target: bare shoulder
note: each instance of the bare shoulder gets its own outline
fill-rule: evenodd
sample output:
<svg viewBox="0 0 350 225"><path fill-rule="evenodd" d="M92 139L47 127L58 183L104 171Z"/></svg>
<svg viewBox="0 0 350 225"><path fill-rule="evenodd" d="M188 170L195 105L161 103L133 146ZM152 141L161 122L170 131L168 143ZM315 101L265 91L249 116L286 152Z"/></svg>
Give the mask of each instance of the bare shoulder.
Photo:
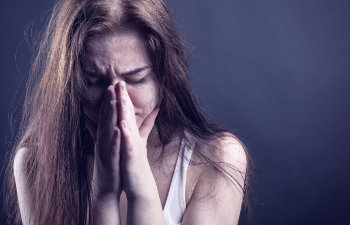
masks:
<svg viewBox="0 0 350 225"><path fill-rule="evenodd" d="M197 150L200 153L194 155L194 161L198 160L204 163L194 164L200 166L193 166L197 170L194 187L192 193L182 224L186 225L189 224L237 224L239 217L244 195L245 186L245 181L247 166L247 154L243 143L231 133L223 133L223 135L208 142L204 141L198 143Z"/></svg>
<svg viewBox="0 0 350 225"><path fill-rule="evenodd" d="M26 163L29 153L28 148L22 147L16 152L13 165L17 196L22 222L22 224L27 225L32 225L33 223L31 217L33 214L34 205L33 207L33 197L30 191L30 186L28 182L28 175L26 169Z"/></svg>
<svg viewBox="0 0 350 225"><path fill-rule="evenodd" d="M207 143L198 143L198 151L202 153L209 160L214 163L214 165L218 165L224 168L230 167L234 168L238 171L245 173L247 168L247 161L248 163L246 149L243 143L235 136L229 132L225 132L221 136L216 138L212 140ZM218 167L213 167L213 163L207 166L202 168L206 173L209 170L214 170Z"/></svg>
<svg viewBox="0 0 350 225"><path fill-rule="evenodd" d="M213 193L213 188L223 191L225 189L223 193L227 191L232 191L237 192L238 195L243 195L249 157L247 153L244 145L237 137L230 133L226 132L220 136L207 142L197 142L196 148L197 148L192 157L193 165L190 170L189 177L192 182L190 187L192 188L190 193L192 197L196 192L202 194Z"/></svg>
<svg viewBox="0 0 350 225"><path fill-rule="evenodd" d="M244 172L246 171L247 163L247 156L244 144L235 136L233 134L226 132L222 138L219 138L215 140L218 146L216 150L218 155L218 158L222 160L223 162L227 163L236 167L239 171Z"/></svg>
<svg viewBox="0 0 350 225"><path fill-rule="evenodd" d="M29 152L28 148L22 147L23 148L19 148L15 155L13 164L14 174L15 180L17 184L20 180L23 180L26 176L26 172L25 168L26 160L27 157Z"/></svg>

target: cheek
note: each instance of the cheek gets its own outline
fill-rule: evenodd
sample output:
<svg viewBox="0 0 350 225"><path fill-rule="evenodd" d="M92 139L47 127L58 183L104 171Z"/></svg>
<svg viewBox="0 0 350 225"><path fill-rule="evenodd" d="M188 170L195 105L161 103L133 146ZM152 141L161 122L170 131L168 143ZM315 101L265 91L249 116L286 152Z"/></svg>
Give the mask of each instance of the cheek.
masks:
<svg viewBox="0 0 350 225"><path fill-rule="evenodd" d="M143 121L153 110L158 104L159 100L158 91L156 87L152 85L152 87L144 88L130 88L128 89L128 93L133 104L136 116L137 123L140 127L140 125Z"/></svg>

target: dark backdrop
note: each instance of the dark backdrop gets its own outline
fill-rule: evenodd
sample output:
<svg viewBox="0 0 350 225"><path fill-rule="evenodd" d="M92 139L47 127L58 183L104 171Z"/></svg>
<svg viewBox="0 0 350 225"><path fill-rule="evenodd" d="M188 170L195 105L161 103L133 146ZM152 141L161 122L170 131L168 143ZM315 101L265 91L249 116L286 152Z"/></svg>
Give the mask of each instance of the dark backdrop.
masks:
<svg viewBox="0 0 350 225"><path fill-rule="evenodd" d="M253 216L253 224L349 224L350 180L349 170L350 166L350 98L350 2L346 0L261 0L223 0L219 1L205 0L168 0L171 8L188 45L190 54L191 81L197 95L211 118L219 124L235 131L247 145L255 163L257 174L254 188L256 205ZM9 134L8 111L17 89L21 92L24 86L19 83L27 73L30 60L30 49L24 41L24 31L26 26L35 23L34 28L40 27L41 18L45 18L49 8L53 5L53 0L1 0L0 5L1 40L0 59L1 156L2 162L6 148L5 137Z"/></svg>

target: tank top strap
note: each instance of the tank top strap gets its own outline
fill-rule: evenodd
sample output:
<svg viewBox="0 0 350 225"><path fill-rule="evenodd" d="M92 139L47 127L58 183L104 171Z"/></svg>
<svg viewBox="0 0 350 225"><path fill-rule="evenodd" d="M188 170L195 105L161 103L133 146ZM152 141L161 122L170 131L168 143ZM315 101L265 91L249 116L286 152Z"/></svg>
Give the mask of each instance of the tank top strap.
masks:
<svg viewBox="0 0 350 225"><path fill-rule="evenodd" d="M174 171L171 183L166 202L164 208L163 212L166 225L180 225L186 208L186 197L185 193L186 185L186 178L187 170L196 141L194 137L187 131L185 130L180 146L175 168Z"/></svg>

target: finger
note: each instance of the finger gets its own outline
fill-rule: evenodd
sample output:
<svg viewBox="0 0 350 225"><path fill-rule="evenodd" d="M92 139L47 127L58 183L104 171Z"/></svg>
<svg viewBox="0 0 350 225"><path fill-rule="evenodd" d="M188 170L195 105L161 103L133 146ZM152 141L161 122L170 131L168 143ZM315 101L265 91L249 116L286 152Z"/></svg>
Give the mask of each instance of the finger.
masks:
<svg viewBox="0 0 350 225"><path fill-rule="evenodd" d="M121 137L121 146L124 152L129 152L133 149L132 146L132 133L130 128L126 120L122 120L121 122L120 120Z"/></svg>
<svg viewBox="0 0 350 225"><path fill-rule="evenodd" d="M112 85L110 86L109 86L105 94L99 110L99 119L98 126L100 134L101 136L101 133L104 137L106 135L111 136L113 132L113 128L116 126L117 122L116 95L115 91Z"/></svg>
<svg viewBox="0 0 350 225"><path fill-rule="evenodd" d="M119 82L119 87L118 91L119 97L119 116L119 121L121 121L125 120L128 126L131 130L132 131L138 130L136 122L135 114L133 105L131 100L126 89L126 86L124 81L120 81L122 82Z"/></svg>
<svg viewBox="0 0 350 225"><path fill-rule="evenodd" d="M120 130L117 126L113 128L111 137L108 137L109 140L102 140L99 146L99 156L101 161L106 168L111 171L120 171L120 152L121 136L121 132Z"/></svg>
<svg viewBox="0 0 350 225"><path fill-rule="evenodd" d="M143 137L148 137L154 125L155 121L156 118L159 112L160 108L158 107L157 107L145 118L139 129L140 136Z"/></svg>
<svg viewBox="0 0 350 225"><path fill-rule="evenodd" d="M121 132L118 126L115 126L113 129L114 134L113 135L112 145L114 146L113 150L113 154L115 154L112 156L116 156L118 159L117 163L119 163L120 159L119 154L120 154L119 149L120 151L121 139Z"/></svg>
<svg viewBox="0 0 350 225"><path fill-rule="evenodd" d="M109 119L109 129L110 129L114 128L117 124L118 115L117 110L117 106L116 94L114 86L110 86L110 91L111 95L110 96L111 98L109 104L110 109L109 110L109 116L108 114L107 119Z"/></svg>

